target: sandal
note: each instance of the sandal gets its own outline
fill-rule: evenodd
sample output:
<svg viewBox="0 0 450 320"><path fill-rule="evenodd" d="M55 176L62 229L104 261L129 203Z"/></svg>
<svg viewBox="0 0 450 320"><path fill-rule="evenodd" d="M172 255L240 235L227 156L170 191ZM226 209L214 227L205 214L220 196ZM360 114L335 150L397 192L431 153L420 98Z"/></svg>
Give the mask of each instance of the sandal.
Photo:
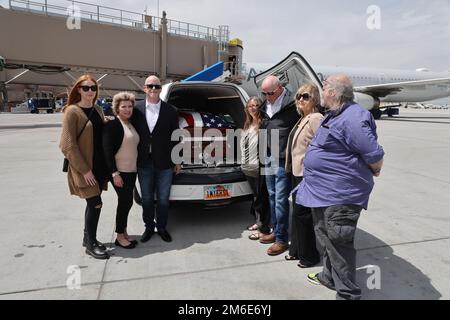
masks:
<svg viewBox="0 0 450 320"><path fill-rule="evenodd" d="M256 231L258 230L258 226L257 224L254 224L247 226L246 230L251 231Z"/></svg>
<svg viewBox="0 0 450 320"><path fill-rule="evenodd" d="M320 262L314 263L302 263L300 260L297 265L300 268L310 268L318 264Z"/></svg>
<svg viewBox="0 0 450 320"><path fill-rule="evenodd" d="M251 240L259 240L261 235L260 233L254 233L250 235L247 237Z"/></svg>
<svg viewBox="0 0 450 320"><path fill-rule="evenodd" d="M298 260L300 259L294 256L288 255L286 255L285 258L285 260L289 261Z"/></svg>

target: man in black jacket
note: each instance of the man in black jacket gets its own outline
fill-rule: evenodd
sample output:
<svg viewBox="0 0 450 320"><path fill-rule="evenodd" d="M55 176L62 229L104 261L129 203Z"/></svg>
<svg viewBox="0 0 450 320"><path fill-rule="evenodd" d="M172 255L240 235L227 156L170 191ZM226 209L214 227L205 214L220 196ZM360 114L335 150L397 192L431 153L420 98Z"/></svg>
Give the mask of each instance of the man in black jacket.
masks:
<svg viewBox="0 0 450 320"><path fill-rule="evenodd" d="M145 80L144 90L146 94L146 100L138 102L135 107L136 121L136 129L140 136L140 142L138 148L138 175L142 196L143 218L145 225L145 231L141 238L141 242L148 242L153 235L156 226L158 233L164 241L171 243L172 239L166 228L168 219L169 199L173 175L173 171L177 174L180 172L182 166L174 164L171 158L171 153L175 143L171 141L172 133L179 128L179 123L177 110L172 106L160 100L160 95L162 87L159 78L155 76L151 76ZM155 209L154 202L155 190L157 195L156 214L156 224L155 221Z"/></svg>
<svg viewBox="0 0 450 320"><path fill-rule="evenodd" d="M266 252L270 255L279 255L288 249L289 205L288 199L291 188L291 180L285 169L285 163L287 143L289 135L292 129L298 121L299 117L291 93L281 85L279 79L274 76L269 76L264 81L262 85L262 94L266 96L266 100L260 110L265 116L265 129L267 130L268 146L268 155L270 158L270 162L266 160L266 181L269 197L271 216L271 220L273 227L273 233L269 235L265 235L260 238L260 242L265 244L274 243Z"/></svg>

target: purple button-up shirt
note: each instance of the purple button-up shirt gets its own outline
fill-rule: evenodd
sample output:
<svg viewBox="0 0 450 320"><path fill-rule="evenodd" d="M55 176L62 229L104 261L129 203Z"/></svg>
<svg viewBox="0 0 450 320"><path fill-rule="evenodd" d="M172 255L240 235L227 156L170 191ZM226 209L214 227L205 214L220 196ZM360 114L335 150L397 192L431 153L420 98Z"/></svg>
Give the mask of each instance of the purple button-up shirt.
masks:
<svg viewBox="0 0 450 320"><path fill-rule="evenodd" d="M342 204L350 204L359 205L367 210L369 197L374 185L373 174L369 166L383 159L384 155L383 149L377 142L376 124L370 112L355 103L345 105L339 112L330 112L323 120L315 136L307 150L304 162L304 177L302 182L297 188L297 203L307 207L316 208Z"/></svg>

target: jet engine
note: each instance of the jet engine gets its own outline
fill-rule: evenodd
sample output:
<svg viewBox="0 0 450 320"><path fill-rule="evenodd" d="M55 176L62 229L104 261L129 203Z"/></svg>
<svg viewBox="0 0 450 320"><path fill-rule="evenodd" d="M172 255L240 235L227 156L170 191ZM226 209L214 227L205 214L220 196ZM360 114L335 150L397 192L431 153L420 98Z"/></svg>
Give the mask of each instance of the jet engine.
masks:
<svg viewBox="0 0 450 320"><path fill-rule="evenodd" d="M356 92L355 93L355 102L356 102L371 112L375 119L380 119L383 112L379 109L380 105L380 100L371 96L367 94Z"/></svg>
<svg viewBox="0 0 450 320"><path fill-rule="evenodd" d="M354 93L355 97L355 102L356 102L366 109L370 111L371 110L374 108L379 107L379 105L380 103L378 99L375 99L371 96L367 94L356 92Z"/></svg>

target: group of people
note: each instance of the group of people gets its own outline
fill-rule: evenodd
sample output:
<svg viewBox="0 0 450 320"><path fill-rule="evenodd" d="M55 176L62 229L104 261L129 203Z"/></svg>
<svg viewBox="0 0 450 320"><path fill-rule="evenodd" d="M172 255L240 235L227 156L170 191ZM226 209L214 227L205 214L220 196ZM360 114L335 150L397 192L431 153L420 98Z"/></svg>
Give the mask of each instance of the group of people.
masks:
<svg viewBox="0 0 450 320"><path fill-rule="evenodd" d="M323 84L323 106L321 101L319 88L312 84L305 84L298 89L292 102L291 94L274 75L267 77L262 84L262 95L266 97L264 102L257 97L251 97L246 106L246 120L241 140L242 158L242 169L253 191L253 200L251 211L257 220L246 228L254 232L248 238L271 245L266 252L273 257L287 251L286 260L298 260L299 268L308 268L316 265L322 260L323 272L308 274L307 280L318 285L323 285L337 292L337 298L355 300L361 298L361 291L356 282L356 254L354 239L357 222L363 209L367 210L369 197L374 185L373 177L379 177L383 163L384 151L377 141L376 125L371 113L355 103L351 80L345 75L331 75ZM267 154L259 156L259 133L263 129L266 133ZM292 209L292 224L289 229L290 209ZM292 208L290 208L289 199L292 194ZM270 139L275 133L277 138Z"/></svg>
<svg viewBox="0 0 450 320"><path fill-rule="evenodd" d="M71 194L86 200L83 246L86 247L86 253L97 259L108 259L109 255L104 244L97 240L97 228L102 207L101 191L107 190L107 183L111 182L118 196L118 202L116 214L116 236L115 245L127 249L134 249L139 242L130 238L127 232L128 215L133 203L133 192L137 177L140 183L145 230L140 241L148 242L155 233L155 228L163 241L171 242L172 238L167 229L170 191L174 174L179 174L182 166L172 163L171 152L174 145L171 141L172 133L179 127L177 110L172 106L160 100L161 82L155 75L146 79L144 88L146 100L135 103L135 95L125 92L114 95L112 108L116 117L105 117L101 108L96 105L99 89L96 79L89 75L82 75L70 90L67 105L64 109L64 117L61 137L60 148L69 163L68 170L68 183ZM155 193L157 198L155 209Z"/></svg>
<svg viewBox="0 0 450 320"><path fill-rule="evenodd" d="M261 87L265 102L257 97L250 98L245 108L246 119L241 140L242 169L253 192L252 212L256 220L247 228L253 232L248 238L270 245L266 253L274 257L288 251L285 260L298 260L298 267L309 268L323 262L323 272L309 274L307 279L314 284L320 284L337 291L337 297L344 299L360 299L361 291L355 281L356 267L356 251L354 247L354 237L358 220L363 209L367 209L369 197L374 185L373 177L379 176L383 163L384 151L377 141L376 124L370 113L354 102L353 85L346 75L332 75L324 82L322 96L319 88L312 84L303 84L293 96L274 75L267 77ZM173 176L180 173L182 167L171 160L171 152L176 143L171 138L173 132L179 128L178 110L160 99L161 81L154 75L146 79L144 87L146 99L136 103L134 94L124 92L114 95L113 103L114 118L106 117L96 103L98 96L98 83L92 76L82 75L70 91L64 116L60 147L68 162L68 181L70 192L86 201L83 245L86 249L86 253L97 259L109 259L106 246L97 240L97 228L102 207L101 195L111 181L118 197L115 245L127 249L134 249L139 242L130 238L127 232L128 215L133 203L133 192L137 177L140 185L145 229L140 241L148 242L156 231L164 241L171 242L172 238L167 229L170 192ZM265 155L259 155L261 130L267 133ZM290 228L290 210L292 215Z"/></svg>

